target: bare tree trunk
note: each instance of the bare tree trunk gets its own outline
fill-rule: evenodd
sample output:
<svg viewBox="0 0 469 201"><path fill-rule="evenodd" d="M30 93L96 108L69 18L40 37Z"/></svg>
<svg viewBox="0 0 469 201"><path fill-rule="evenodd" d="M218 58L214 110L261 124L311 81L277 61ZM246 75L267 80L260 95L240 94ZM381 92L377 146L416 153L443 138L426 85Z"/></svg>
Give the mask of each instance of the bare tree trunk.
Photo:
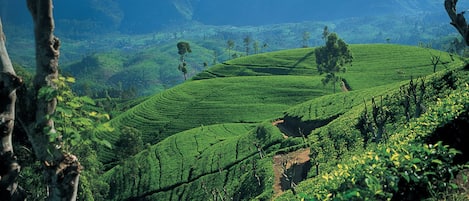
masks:
<svg viewBox="0 0 469 201"><path fill-rule="evenodd" d="M5 45L5 36L3 32L2 23L0 19L0 135L2 143L0 145L0 200L25 200L26 196L26 192L18 185L17 180L20 171L20 167L16 160L13 149L12 137L14 128L15 116L16 90L22 83L22 78L17 77L7 52Z"/></svg>
<svg viewBox="0 0 469 201"><path fill-rule="evenodd" d="M464 39L466 43L466 45L469 45L469 27L466 20L464 16L464 12L458 13L456 12L456 8L458 0L445 0L445 8L448 15L451 19L451 23L458 31Z"/></svg>
<svg viewBox="0 0 469 201"><path fill-rule="evenodd" d="M28 8L32 16L35 27L36 67L36 74L34 78L34 92L35 114L34 118L28 126L29 131L28 136L37 157L44 166L45 176L45 180L48 187L48 200L54 201L57 200L63 201L76 200L78 188L78 183L81 167L77 157L69 153L64 153L62 149L62 143L60 135L54 142L50 142L50 133L56 133L53 120L49 118L54 112L58 101L55 97L50 99L38 98L38 91L44 87L56 88L55 82L58 77L58 64L60 41L53 33L55 28L52 7L53 9L52 0L27 0Z"/></svg>

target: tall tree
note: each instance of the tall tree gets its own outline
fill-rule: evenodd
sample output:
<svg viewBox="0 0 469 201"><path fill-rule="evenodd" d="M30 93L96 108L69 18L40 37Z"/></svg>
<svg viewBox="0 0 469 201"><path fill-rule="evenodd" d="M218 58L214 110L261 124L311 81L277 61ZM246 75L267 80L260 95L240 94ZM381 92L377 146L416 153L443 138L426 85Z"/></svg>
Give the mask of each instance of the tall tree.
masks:
<svg viewBox="0 0 469 201"><path fill-rule="evenodd" d="M456 8L458 0L445 0L445 8L447 13L451 20L451 23L458 31L465 40L466 45L469 45L469 26L464 16L465 11L458 13Z"/></svg>
<svg viewBox="0 0 469 201"><path fill-rule="evenodd" d="M18 185L17 181L20 171L20 167L16 159L17 159L14 153L12 141L15 119L16 90L22 83L22 79L16 76L16 74L6 49L5 44L5 37L3 30L1 19L0 20L0 131L2 143L0 145L0 200L25 200L26 194L24 190Z"/></svg>
<svg viewBox="0 0 469 201"><path fill-rule="evenodd" d="M38 159L43 164L45 181L47 186L48 194L47 200L76 200L78 189L79 176L82 168L76 156L63 150L62 147L63 143L62 138L57 132L54 126L54 122L51 117L55 112L57 103L57 99L53 92L57 89L56 83L58 79L58 65L60 41L54 34L55 25L53 14L53 5L52 0L27 0L27 5L32 17L34 24L36 59L36 74L34 78L33 85L34 89L30 98L31 108L28 108L32 114L26 123L28 138L32 145L35 154Z"/></svg>
<svg viewBox="0 0 469 201"><path fill-rule="evenodd" d="M254 54L258 54L259 52L260 46L259 48L259 43L256 39L256 41L254 41L253 46Z"/></svg>
<svg viewBox="0 0 469 201"><path fill-rule="evenodd" d="M328 37L330 33L328 27L329 26L325 26L323 30L323 32L321 38L326 42L327 41L327 37Z"/></svg>
<svg viewBox="0 0 469 201"><path fill-rule="evenodd" d="M243 42L245 46L246 56L249 55L250 49L250 47L252 40L250 36L246 36L243 40Z"/></svg>
<svg viewBox="0 0 469 201"><path fill-rule="evenodd" d="M343 40L338 37L336 33L331 33L327 35L327 40L325 46L318 47L315 51L316 60L317 68L320 74L326 74L323 80L323 84L325 85L331 82L333 83L333 88L334 94L336 91L336 84L339 80L337 73L346 71L346 65L349 64L351 65L353 59L352 54L347 44Z"/></svg>
<svg viewBox="0 0 469 201"><path fill-rule="evenodd" d="M306 31L304 33L303 31L302 40L302 47L305 48L309 47L309 41L311 37L311 33Z"/></svg>
<svg viewBox="0 0 469 201"><path fill-rule="evenodd" d="M180 54L180 62L181 62L178 66L178 70L179 70L183 73L184 77L184 80L187 80L187 75L188 71L187 68L187 64L185 60L185 57L187 53L191 53L192 51L189 43L187 42L178 42L177 44L178 52L179 56Z"/></svg>
<svg viewBox="0 0 469 201"><path fill-rule="evenodd" d="M230 39L230 40L227 41L227 45L228 55L231 56L231 51L235 46L235 41Z"/></svg>
<svg viewBox="0 0 469 201"><path fill-rule="evenodd" d="M186 53L191 53L192 51L189 43L188 42L184 42L182 41L177 43L178 53L180 56L180 60L181 62L185 62L185 56L188 54Z"/></svg>

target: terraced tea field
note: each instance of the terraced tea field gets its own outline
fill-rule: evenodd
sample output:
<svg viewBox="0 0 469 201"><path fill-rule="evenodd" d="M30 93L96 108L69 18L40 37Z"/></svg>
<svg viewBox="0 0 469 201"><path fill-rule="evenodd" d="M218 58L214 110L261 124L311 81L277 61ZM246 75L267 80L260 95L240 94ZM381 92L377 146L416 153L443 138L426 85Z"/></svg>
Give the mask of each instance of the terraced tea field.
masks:
<svg viewBox="0 0 469 201"><path fill-rule="evenodd" d="M243 57L217 65L198 75L194 79L155 95L116 117L109 123L116 128L131 127L141 131L144 142L151 145L137 155L118 163L115 154L109 149L99 152L102 162L116 164L103 176L111 185L112 200L191 200L230 198L239 199L257 197L261 199L270 199L273 191L272 187L274 183L272 157L281 154L307 146L318 148L311 153L316 160L326 160L363 146L363 140L360 133L356 128L358 116L363 110L363 102L390 92L395 92L412 77L426 76L433 73L430 55L440 55L445 66L439 65L437 70L463 65L463 61L457 57L453 62L449 54L417 47L393 45L351 45L355 61L346 73L339 75L345 78L353 90L349 92L332 93L332 86L323 86L315 66L314 55L312 48L289 50ZM285 137L271 122L284 118L299 118L295 121L312 125L314 130L308 138ZM114 143L120 136L115 133L100 133L100 137ZM303 132L299 127L289 126L292 132Z"/></svg>

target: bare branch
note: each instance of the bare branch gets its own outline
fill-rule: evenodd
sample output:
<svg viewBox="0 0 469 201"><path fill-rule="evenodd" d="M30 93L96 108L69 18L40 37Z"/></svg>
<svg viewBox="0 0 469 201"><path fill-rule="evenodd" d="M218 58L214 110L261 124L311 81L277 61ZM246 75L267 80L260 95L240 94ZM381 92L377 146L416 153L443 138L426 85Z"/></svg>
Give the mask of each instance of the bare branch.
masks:
<svg viewBox="0 0 469 201"><path fill-rule="evenodd" d="M26 196L25 192L17 183L17 179L20 172L20 167L14 154L12 139L14 127L15 117L16 90L22 83L22 79L16 76L13 66L7 52L5 45L5 36L3 32L2 23L0 19L0 135L1 139L0 150L0 199L5 200L25 200Z"/></svg>
<svg viewBox="0 0 469 201"><path fill-rule="evenodd" d="M55 24L52 9L53 9L52 0L27 0L28 8L32 16L35 27L36 67L36 73L33 84L35 92L35 118L28 127L30 129L28 136L36 155L44 166L45 172L44 176L48 186L48 200L65 200L70 201L77 199L78 183L81 166L76 156L69 153L64 153L60 146L61 142L60 135L55 142L50 142L50 134L55 133L54 122L49 116L55 112L57 103L57 98L45 99L39 99L37 95L40 89L44 87L56 88L55 82L58 78L58 65L60 41L54 34Z"/></svg>
<svg viewBox="0 0 469 201"><path fill-rule="evenodd" d="M447 13L451 20L451 24L455 27L464 39L466 43L466 45L469 45L469 27L466 20L464 16L464 11L460 13L457 13L456 8L458 0L445 0L445 8Z"/></svg>

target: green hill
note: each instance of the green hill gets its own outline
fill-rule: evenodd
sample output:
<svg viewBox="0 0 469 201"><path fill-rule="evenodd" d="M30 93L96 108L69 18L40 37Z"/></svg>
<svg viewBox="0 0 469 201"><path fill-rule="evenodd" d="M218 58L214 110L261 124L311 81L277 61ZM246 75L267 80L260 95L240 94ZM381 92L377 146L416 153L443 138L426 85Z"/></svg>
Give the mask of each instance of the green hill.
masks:
<svg viewBox="0 0 469 201"><path fill-rule="evenodd" d="M187 82L158 94L111 120L111 125L116 128L129 127L138 129L143 135L143 140L148 143L153 144L158 142L169 136L182 131L206 125L225 123L257 123L281 116L286 109L307 100L327 94L322 85L319 77L303 76L262 76L260 77L238 77L204 80ZM101 136L112 142L118 140L118 135L112 133ZM111 160L110 156L105 156L106 161Z"/></svg>
<svg viewBox="0 0 469 201"><path fill-rule="evenodd" d="M119 50L103 53L95 53L84 57L79 61L63 66L65 74L71 74L76 77L78 82L74 85L74 90L81 94L96 97L104 97L105 90L113 97L123 96L116 93L131 89L136 91L140 95L150 95L159 92L183 82L184 80L182 73L177 70L179 59L177 52L176 42L166 42L168 43L151 46L141 44L143 47L135 51ZM208 41L203 42L191 43L193 54L188 54L186 59L189 65L189 75L191 76L203 70L203 62L211 63L213 59L213 44Z"/></svg>
<svg viewBox="0 0 469 201"><path fill-rule="evenodd" d="M448 54L416 47L392 45L351 45L355 60L352 67L343 76L352 87L352 92L331 94L331 88L323 87L315 66L313 49L296 49L243 57L217 65L198 75L192 80L155 95L112 120L110 124L116 128L131 127L140 131L145 142L153 145L140 153L119 163L112 163L117 157L112 150L100 150L100 157L110 168L103 177L111 186L110 200L199 200L233 198L267 200L279 193L274 187L280 185L283 190L290 189L284 179L276 178L279 166L273 160L302 147L310 147L312 160L321 163L321 171L329 171L346 156L365 150L370 142L365 139L366 135L357 126L364 108L363 100L370 106L371 97L399 97L400 86L405 85L411 77L428 76L429 94L436 95L424 103L429 104L438 97L443 97L448 85L459 87L456 83L448 84L448 76L458 79L464 76L442 72L432 75L430 53L440 55L447 68L452 69L463 64L461 60L452 61ZM297 173L301 179L293 179L296 183L305 178L314 176L314 168L307 164L290 164L302 170L284 174ZM390 107L394 107L395 116L402 115L399 102L391 98L385 98ZM119 138L119 133L103 133L99 136L113 143ZM402 118L396 118L392 122L402 125ZM295 197L287 193L286 198ZM438 66L438 70L442 70L444 66Z"/></svg>

